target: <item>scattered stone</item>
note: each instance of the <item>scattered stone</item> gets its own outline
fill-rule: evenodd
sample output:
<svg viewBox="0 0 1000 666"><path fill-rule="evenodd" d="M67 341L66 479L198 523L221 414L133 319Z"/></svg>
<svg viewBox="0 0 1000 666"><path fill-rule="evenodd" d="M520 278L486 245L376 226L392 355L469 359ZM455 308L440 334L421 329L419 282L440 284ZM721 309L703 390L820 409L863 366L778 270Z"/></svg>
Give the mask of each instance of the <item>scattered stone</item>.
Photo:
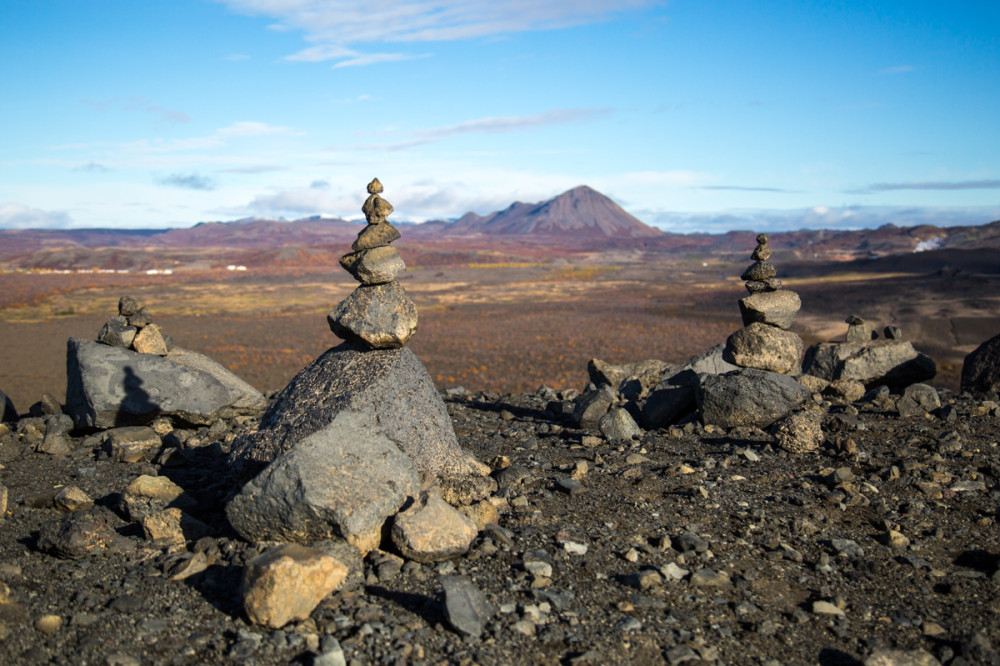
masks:
<svg viewBox="0 0 1000 666"><path fill-rule="evenodd" d="M849 379L839 379L830 382L822 392L827 395L849 402L855 402L861 399L865 395L866 391L865 385L860 381ZM813 377L810 375L804 375L799 378L800 383L804 383L803 379Z"/></svg>
<svg viewBox="0 0 1000 666"><path fill-rule="evenodd" d="M444 575L439 577L439 582L443 588L445 617L450 627L462 636L477 638L482 634L485 626L495 611L472 580L461 576Z"/></svg>
<svg viewBox="0 0 1000 666"><path fill-rule="evenodd" d="M39 632L45 634L54 634L63 626L63 620L59 615L44 615L37 619L34 624L34 628Z"/></svg>
<svg viewBox="0 0 1000 666"><path fill-rule="evenodd" d="M599 422L608 412L615 401L615 396L609 385L603 385L596 389L583 393L576 399L572 419L578 428L592 428L598 426Z"/></svg>
<svg viewBox="0 0 1000 666"><path fill-rule="evenodd" d="M146 516L172 506L183 509L188 508L194 504L193 500L183 498L183 489L165 476L156 476L140 475L128 485L122 493L121 506L126 515L133 521L140 521Z"/></svg>
<svg viewBox="0 0 1000 666"><path fill-rule="evenodd" d="M116 536L114 515L108 510L102 507L96 507L88 511L73 512L59 523L51 523L43 527L39 534L38 543L39 549L61 558L76 559L105 552Z"/></svg>
<svg viewBox="0 0 1000 666"><path fill-rule="evenodd" d="M730 577L725 572L719 572L706 568L695 571L691 576L690 581L692 585L702 587L726 587L731 584Z"/></svg>
<svg viewBox="0 0 1000 666"><path fill-rule="evenodd" d="M478 533L478 529L474 522L449 505L435 492L426 495L423 501L396 515L391 530L392 543L404 557L423 563L437 562L453 558L466 552Z"/></svg>
<svg viewBox="0 0 1000 666"><path fill-rule="evenodd" d="M322 600L341 585L348 573L347 567L322 550L296 544L285 544L261 554L248 563L242 581L243 608L249 620L255 624L277 629L292 621L305 620Z"/></svg>
<svg viewBox="0 0 1000 666"><path fill-rule="evenodd" d="M113 461L120 462L134 463L144 459L150 460L162 445L162 441L155 431L146 426L128 426L111 429L107 431L105 444Z"/></svg>
<svg viewBox="0 0 1000 666"><path fill-rule="evenodd" d="M844 611L836 605L828 601L821 600L813 601L812 608L812 613L819 615L830 615L842 617L846 615Z"/></svg>
<svg viewBox="0 0 1000 666"><path fill-rule="evenodd" d="M797 454L808 453L818 450L824 439L824 434L822 430L823 412L817 408L809 408L793 412L777 422L772 432L779 447L786 451Z"/></svg>
<svg viewBox="0 0 1000 666"><path fill-rule="evenodd" d="M618 407L612 409L600 419L599 430L610 444L617 445L631 440L636 437L640 436L642 432L632 417L626 409Z"/></svg>
<svg viewBox="0 0 1000 666"><path fill-rule="evenodd" d="M896 402L897 408L901 417L922 416L939 408L941 404L937 390L927 384L917 383L911 385L906 388L901 399Z"/></svg>
<svg viewBox="0 0 1000 666"><path fill-rule="evenodd" d="M54 503L57 509L64 512L71 512L89 509L95 504L84 491L75 486L68 486L61 489L54 497Z"/></svg>
<svg viewBox="0 0 1000 666"><path fill-rule="evenodd" d="M141 521L143 532L146 538L152 541L169 545L182 546L189 541L194 541L210 533L208 526L177 508L173 507L145 515Z"/></svg>
<svg viewBox="0 0 1000 666"><path fill-rule="evenodd" d="M864 662L864 666L940 666L940 662L934 656L922 649L909 650L885 648L878 648Z"/></svg>

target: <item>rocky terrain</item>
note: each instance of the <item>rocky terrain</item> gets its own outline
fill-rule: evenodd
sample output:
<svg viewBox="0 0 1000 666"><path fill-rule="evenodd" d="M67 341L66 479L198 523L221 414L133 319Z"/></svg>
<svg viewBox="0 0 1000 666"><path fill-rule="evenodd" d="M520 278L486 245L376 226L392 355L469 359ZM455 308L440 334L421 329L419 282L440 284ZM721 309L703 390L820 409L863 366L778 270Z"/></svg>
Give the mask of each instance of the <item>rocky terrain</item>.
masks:
<svg viewBox="0 0 1000 666"><path fill-rule="evenodd" d="M996 395L940 392L940 408L901 410L904 396L880 390L854 400L817 392L808 400L822 413L820 446L806 455L787 452L766 428L706 426L696 419L619 438L605 426L578 427L576 392L544 388L517 396L451 389L444 395L461 447L491 466L500 521L481 530L465 555L426 564L381 549L347 562L351 575L304 619L274 630L249 621L239 587L248 562L272 545L240 541L226 521L223 502L236 490L226 467L227 453L241 431L254 426L252 416L224 419L196 428L153 420L154 443L136 457L122 455L128 427L86 433L69 430L55 401L42 400L23 417L0 425L0 495L6 505L0 535L0 660L4 663L456 663L551 663L970 664L1000 664L998 499L1000 495L1000 416ZM143 516L168 504L182 507L193 523L161 532ZM142 491L137 480L163 479L166 495ZM68 447L62 455L43 453L43 443L59 436Z"/></svg>

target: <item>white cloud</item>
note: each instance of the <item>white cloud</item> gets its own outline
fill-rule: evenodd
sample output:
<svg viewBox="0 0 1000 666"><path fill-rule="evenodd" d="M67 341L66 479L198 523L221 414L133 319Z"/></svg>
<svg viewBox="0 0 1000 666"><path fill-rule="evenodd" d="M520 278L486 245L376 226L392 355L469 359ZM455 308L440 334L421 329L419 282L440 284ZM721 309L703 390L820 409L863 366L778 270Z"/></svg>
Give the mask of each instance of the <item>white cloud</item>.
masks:
<svg viewBox="0 0 1000 666"><path fill-rule="evenodd" d="M72 219L66 211L48 211L30 207L15 203L2 203L0 207L0 228L15 229L42 228L66 228L72 226Z"/></svg>
<svg viewBox="0 0 1000 666"><path fill-rule="evenodd" d="M266 123L254 121L237 121L228 126L216 130L215 135L225 137L243 137L277 135L283 135L300 134L287 127L270 125Z"/></svg>
<svg viewBox="0 0 1000 666"><path fill-rule="evenodd" d="M342 58L359 65L386 61L378 58L367 60L349 49L350 45L365 44L452 41L534 30L547 30L606 20L612 15L640 9L656 4L656 0L496 0L489 1L449 0L388 0L365 4L344 0L217 0L239 13L269 17L278 21L271 29L298 30L304 32L306 41L314 45L288 57L292 60L319 61Z"/></svg>
<svg viewBox="0 0 1000 666"><path fill-rule="evenodd" d="M216 189L216 184L213 179L197 174L188 174L174 173L157 179L157 183L162 185L184 189L210 191Z"/></svg>

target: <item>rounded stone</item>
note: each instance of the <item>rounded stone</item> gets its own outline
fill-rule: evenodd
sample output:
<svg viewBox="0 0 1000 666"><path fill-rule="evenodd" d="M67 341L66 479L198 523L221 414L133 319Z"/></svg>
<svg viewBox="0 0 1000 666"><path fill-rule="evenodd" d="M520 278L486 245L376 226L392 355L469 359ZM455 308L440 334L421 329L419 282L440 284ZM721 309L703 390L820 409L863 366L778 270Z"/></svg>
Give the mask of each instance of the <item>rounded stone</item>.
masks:
<svg viewBox="0 0 1000 666"><path fill-rule="evenodd" d="M804 346L801 338L795 333L761 323L753 323L732 334L727 340L724 359L738 366L746 368L756 368L784 374L789 374L800 367Z"/></svg>
<svg viewBox="0 0 1000 666"><path fill-rule="evenodd" d="M359 234L357 239L352 245L352 251L358 251L385 246L400 238L400 233L391 223L383 221L377 224L368 224Z"/></svg>
<svg viewBox="0 0 1000 666"><path fill-rule="evenodd" d="M396 281L384 284L362 285L353 292L328 315L328 322L333 332L340 338L376 349L386 349L402 347L417 330L417 308L403 289Z"/></svg>
<svg viewBox="0 0 1000 666"><path fill-rule="evenodd" d="M377 194L383 192L383 186L380 181L376 177L367 185L367 190L369 194Z"/></svg>
<svg viewBox="0 0 1000 666"><path fill-rule="evenodd" d="M741 279L747 281L764 281L776 275L776 268L771 264L766 261L757 261L747 268L741 276Z"/></svg>

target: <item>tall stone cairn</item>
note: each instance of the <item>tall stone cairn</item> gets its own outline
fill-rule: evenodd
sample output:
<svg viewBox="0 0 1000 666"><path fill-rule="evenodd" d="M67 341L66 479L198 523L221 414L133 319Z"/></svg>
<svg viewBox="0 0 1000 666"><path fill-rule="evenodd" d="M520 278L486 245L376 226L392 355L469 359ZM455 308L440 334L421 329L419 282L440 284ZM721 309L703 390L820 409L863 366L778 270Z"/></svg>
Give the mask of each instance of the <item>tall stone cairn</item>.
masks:
<svg viewBox="0 0 1000 666"><path fill-rule="evenodd" d="M800 297L794 292L783 289L781 281L775 277L777 273L776 268L769 261L772 253L766 234L758 234L757 245L751 257L754 261L741 275L749 295L739 301L744 327L731 335L727 341L724 358L735 365L746 368L756 368L786 374L793 374L799 369L803 351L803 343L800 337L789 329L801 306Z"/></svg>
<svg viewBox="0 0 1000 666"><path fill-rule="evenodd" d="M400 237L400 232L386 219L394 207L379 195L384 189L377 177L366 186L369 195L362 208L368 224L359 234L352 246L352 251L340 259L341 265L361 284L328 315L328 322L335 335L347 341L372 349L389 349L402 347L417 329L417 311L415 305L395 278L405 269L405 264L396 249L389 245Z"/></svg>

